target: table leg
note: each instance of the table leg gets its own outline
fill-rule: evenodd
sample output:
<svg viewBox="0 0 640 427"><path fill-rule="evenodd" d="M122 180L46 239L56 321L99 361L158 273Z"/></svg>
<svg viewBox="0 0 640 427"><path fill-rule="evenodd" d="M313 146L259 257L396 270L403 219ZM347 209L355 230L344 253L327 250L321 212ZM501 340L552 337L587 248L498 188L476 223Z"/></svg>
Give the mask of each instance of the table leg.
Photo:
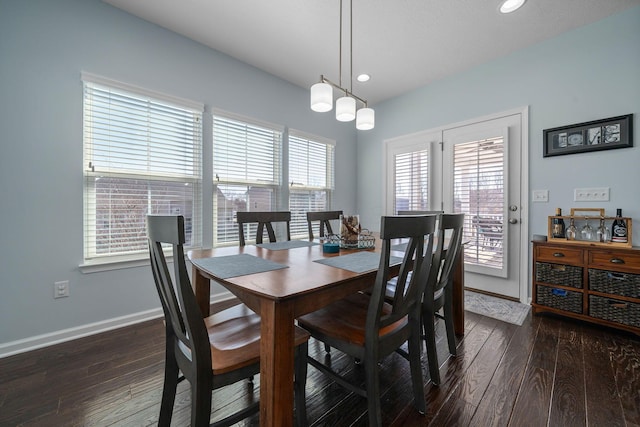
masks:
<svg viewBox="0 0 640 427"><path fill-rule="evenodd" d="M196 299L196 301L202 313L203 317L208 317L210 314L210 280L202 275L197 267L194 264L192 271L193 282L192 285L193 286Z"/></svg>
<svg viewBox="0 0 640 427"><path fill-rule="evenodd" d="M260 313L261 317L261 341L260 354L261 358L260 393L260 426L268 426L289 427L293 425L293 407L294 395L293 390L294 368L294 318L291 304L285 302L267 301L262 301Z"/></svg>
<svg viewBox="0 0 640 427"><path fill-rule="evenodd" d="M456 257L453 275L453 306L454 330L456 335L464 335L464 245L461 246Z"/></svg>

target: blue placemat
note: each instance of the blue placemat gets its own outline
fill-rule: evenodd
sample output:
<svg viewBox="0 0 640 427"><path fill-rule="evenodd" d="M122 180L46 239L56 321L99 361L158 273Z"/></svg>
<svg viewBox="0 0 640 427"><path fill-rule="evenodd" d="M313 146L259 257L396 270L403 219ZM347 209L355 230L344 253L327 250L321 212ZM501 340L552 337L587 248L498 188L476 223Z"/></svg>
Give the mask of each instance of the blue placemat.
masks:
<svg viewBox="0 0 640 427"><path fill-rule="evenodd" d="M398 244L392 245L390 249L393 251L398 251L405 252L407 248L408 244L409 243L402 243Z"/></svg>
<svg viewBox="0 0 640 427"><path fill-rule="evenodd" d="M288 266L247 254L241 254L237 255L225 256L197 259L192 260L191 262L202 269L210 272L217 277L224 279L239 276L287 268Z"/></svg>
<svg viewBox="0 0 640 427"><path fill-rule="evenodd" d="M258 244L255 246L262 248L270 250L283 250L302 247L306 247L318 245L318 243L308 241L296 240L291 241L287 241L277 242Z"/></svg>
<svg viewBox="0 0 640 427"><path fill-rule="evenodd" d="M357 273L362 273L368 271L375 270L379 267L380 257L380 253L370 252L359 252L356 253L334 257L319 259L313 261L315 262L334 267L343 269ZM391 265L402 263L402 258L391 256L390 261Z"/></svg>

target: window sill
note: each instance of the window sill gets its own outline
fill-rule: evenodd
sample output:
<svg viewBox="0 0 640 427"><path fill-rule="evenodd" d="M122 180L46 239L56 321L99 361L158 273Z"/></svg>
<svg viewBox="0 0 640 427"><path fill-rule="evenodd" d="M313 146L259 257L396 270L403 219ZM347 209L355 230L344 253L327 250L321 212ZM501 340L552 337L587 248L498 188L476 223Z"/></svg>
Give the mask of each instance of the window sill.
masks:
<svg viewBox="0 0 640 427"><path fill-rule="evenodd" d="M113 270L146 266L150 265L148 254L146 257L117 257L106 259L104 258L87 260L82 264L78 265L80 270L83 274L88 274Z"/></svg>

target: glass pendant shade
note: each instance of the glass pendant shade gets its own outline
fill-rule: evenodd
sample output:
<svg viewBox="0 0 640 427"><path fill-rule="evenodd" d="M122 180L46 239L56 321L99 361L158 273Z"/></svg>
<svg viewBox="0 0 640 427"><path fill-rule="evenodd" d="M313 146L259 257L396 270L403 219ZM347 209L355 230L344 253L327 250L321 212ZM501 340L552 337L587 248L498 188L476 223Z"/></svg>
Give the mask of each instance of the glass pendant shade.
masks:
<svg viewBox="0 0 640 427"><path fill-rule="evenodd" d="M362 108L357 111L356 126L357 130L369 130L374 128L375 124L375 113L373 109L369 108Z"/></svg>
<svg viewBox="0 0 640 427"><path fill-rule="evenodd" d="M320 112L325 112L330 111L333 107L333 93L332 88L329 84L325 83L317 83L312 86L310 92L310 106L313 111Z"/></svg>
<svg viewBox="0 0 640 427"><path fill-rule="evenodd" d="M356 111L356 101L353 97L345 96L340 98L336 102L336 119L339 121L346 122L351 121L355 119Z"/></svg>

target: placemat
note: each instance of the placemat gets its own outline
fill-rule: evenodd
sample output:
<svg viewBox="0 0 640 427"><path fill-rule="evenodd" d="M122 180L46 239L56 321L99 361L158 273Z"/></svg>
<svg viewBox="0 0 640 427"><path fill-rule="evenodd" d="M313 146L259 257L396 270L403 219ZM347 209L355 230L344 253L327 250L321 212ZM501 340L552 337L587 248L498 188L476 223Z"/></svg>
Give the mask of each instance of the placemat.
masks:
<svg viewBox="0 0 640 427"><path fill-rule="evenodd" d="M255 246L262 248L270 250L283 250L302 247L306 247L318 245L318 243L308 241L298 240L291 241L274 242L258 244Z"/></svg>
<svg viewBox="0 0 640 427"><path fill-rule="evenodd" d="M396 244L391 246L390 249L393 251L398 251L405 252L407 248L408 244L409 243L399 243L401 244Z"/></svg>
<svg viewBox="0 0 640 427"><path fill-rule="evenodd" d="M343 269L357 273L362 273L368 271L377 269L379 267L380 257L380 253L370 252L359 252L356 253L334 257L319 259L313 261L315 262L334 267ZM390 259L390 264L393 265L398 264L402 262L402 258L392 256Z"/></svg>
<svg viewBox="0 0 640 427"><path fill-rule="evenodd" d="M209 258L195 259L191 261L195 265L210 272L216 276L222 279L281 269L288 268L288 266L247 254L237 254L239 255L222 256Z"/></svg>

